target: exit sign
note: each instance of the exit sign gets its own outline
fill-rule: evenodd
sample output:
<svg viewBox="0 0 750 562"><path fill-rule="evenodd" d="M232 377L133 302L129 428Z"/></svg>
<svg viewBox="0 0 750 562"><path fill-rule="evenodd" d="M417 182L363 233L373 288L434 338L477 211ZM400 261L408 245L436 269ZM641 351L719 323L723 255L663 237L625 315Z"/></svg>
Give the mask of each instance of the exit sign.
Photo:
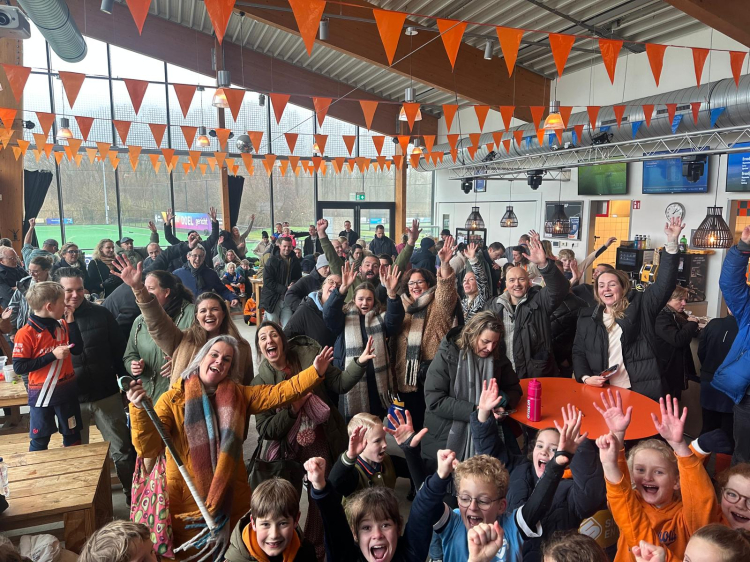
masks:
<svg viewBox="0 0 750 562"><path fill-rule="evenodd" d="M365 199L365 193L363 192L358 192L356 195L356 200L359 201L364 201Z"/></svg>

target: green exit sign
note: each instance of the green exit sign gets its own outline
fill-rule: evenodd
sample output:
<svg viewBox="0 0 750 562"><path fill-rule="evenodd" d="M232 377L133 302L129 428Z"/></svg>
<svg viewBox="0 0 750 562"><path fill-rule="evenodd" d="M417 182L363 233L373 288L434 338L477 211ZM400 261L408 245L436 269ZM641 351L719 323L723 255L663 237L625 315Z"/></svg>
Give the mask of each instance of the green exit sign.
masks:
<svg viewBox="0 0 750 562"><path fill-rule="evenodd" d="M358 192L356 195L356 200L359 201L364 201L365 199L365 193L363 192Z"/></svg>

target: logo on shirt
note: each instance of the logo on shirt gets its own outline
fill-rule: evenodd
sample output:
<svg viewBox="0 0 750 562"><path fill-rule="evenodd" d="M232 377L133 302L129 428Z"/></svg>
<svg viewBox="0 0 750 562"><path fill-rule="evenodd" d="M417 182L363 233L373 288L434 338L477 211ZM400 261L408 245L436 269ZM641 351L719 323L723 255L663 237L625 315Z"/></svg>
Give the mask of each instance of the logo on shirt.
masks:
<svg viewBox="0 0 750 562"><path fill-rule="evenodd" d="M23 353L23 348L24 350L23 343L18 342L20 343L15 343L13 353Z"/></svg>
<svg viewBox="0 0 750 562"><path fill-rule="evenodd" d="M661 531L658 533L659 541L664 544L670 544L676 541L676 533L673 529L672 531Z"/></svg>

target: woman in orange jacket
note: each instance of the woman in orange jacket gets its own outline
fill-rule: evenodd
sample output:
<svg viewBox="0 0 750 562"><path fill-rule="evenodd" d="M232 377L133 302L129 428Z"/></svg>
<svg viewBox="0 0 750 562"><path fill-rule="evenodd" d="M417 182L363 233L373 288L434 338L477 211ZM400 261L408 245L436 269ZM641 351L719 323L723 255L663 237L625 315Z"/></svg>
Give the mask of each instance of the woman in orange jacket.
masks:
<svg viewBox="0 0 750 562"><path fill-rule="evenodd" d="M250 492L247 473L242 458L242 448L251 415L274 408L281 407L298 399L321 382L333 356L332 348L324 348L310 367L301 371L293 377L276 385L244 386L240 384L241 374L237 341L232 336L222 335L213 338L206 343L171 388L158 399L154 408L211 515L217 523L223 522L222 532L228 535L250 506ZM198 534L198 529L186 527L201 520L197 505L172 457L168 453L166 476L175 545L182 544ZM127 393L130 404L132 439L138 455L149 458L156 458L166 449L164 444L141 404L147 394L138 380L133 383ZM187 557L195 552L186 552Z"/></svg>

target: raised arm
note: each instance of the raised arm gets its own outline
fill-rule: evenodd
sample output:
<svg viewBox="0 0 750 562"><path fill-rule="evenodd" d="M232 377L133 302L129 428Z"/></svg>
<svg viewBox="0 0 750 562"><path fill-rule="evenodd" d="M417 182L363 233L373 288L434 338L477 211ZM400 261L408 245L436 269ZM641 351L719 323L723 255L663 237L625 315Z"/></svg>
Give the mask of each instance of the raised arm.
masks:
<svg viewBox="0 0 750 562"><path fill-rule="evenodd" d="M719 284L722 293L728 307L737 319L740 325L745 324L750 313L750 286L747 285L745 275L750 254L750 226L743 228L740 242L729 249L721 269Z"/></svg>
<svg viewBox="0 0 750 562"><path fill-rule="evenodd" d="M252 230L255 218L255 214L251 214L250 220L249 224L247 228L244 232L240 234L240 238L244 241Z"/></svg>
<svg viewBox="0 0 750 562"><path fill-rule="evenodd" d="M411 228L408 231L408 237L406 245L398 255L394 261L394 265L397 265L401 271L406 271L407 268L414 251L416 242L419 236L422 231L419 227L419 220L413 219Z"/></svg>
<svg viewBox="0 0 750 562"><path fill-rule="evenodd" d="M341 275L342 268L345 262L336 252L332 244L327 236L326 230L329 224L326 219L319 219L316 224L316 228L321 245L325 256L329 263L331 273L337 275Z"/></svg>
<svg viewBox="0 0 750 562"><path fill-rule="evenodd" d="M660 259L659 273L655 282L647 287L643 294L644 309L652 314L654 319L656 315L667 303L677 283L677 272L679 265L678 239L682 230L685 226L679 219L671 218L664 231L667 235L667 243Z"/></svg>
<svg viewBox="0 0 750 562"><path fill-rule="evenodd" d="M170 207L167 211L166 215L167 217L164 223L164 231L165 239L172 245L179 244L181 241L175 236L173 231L175 224L175 215Z"/></svg>
<svg viewBox="0 0 750 562"><path fill-rule="evenodd" d="M36 218L29 218L29 228L24 238L24 244L32 245L32 242L35 228ZM26 267L30 266L27 262Z"/></svg>

